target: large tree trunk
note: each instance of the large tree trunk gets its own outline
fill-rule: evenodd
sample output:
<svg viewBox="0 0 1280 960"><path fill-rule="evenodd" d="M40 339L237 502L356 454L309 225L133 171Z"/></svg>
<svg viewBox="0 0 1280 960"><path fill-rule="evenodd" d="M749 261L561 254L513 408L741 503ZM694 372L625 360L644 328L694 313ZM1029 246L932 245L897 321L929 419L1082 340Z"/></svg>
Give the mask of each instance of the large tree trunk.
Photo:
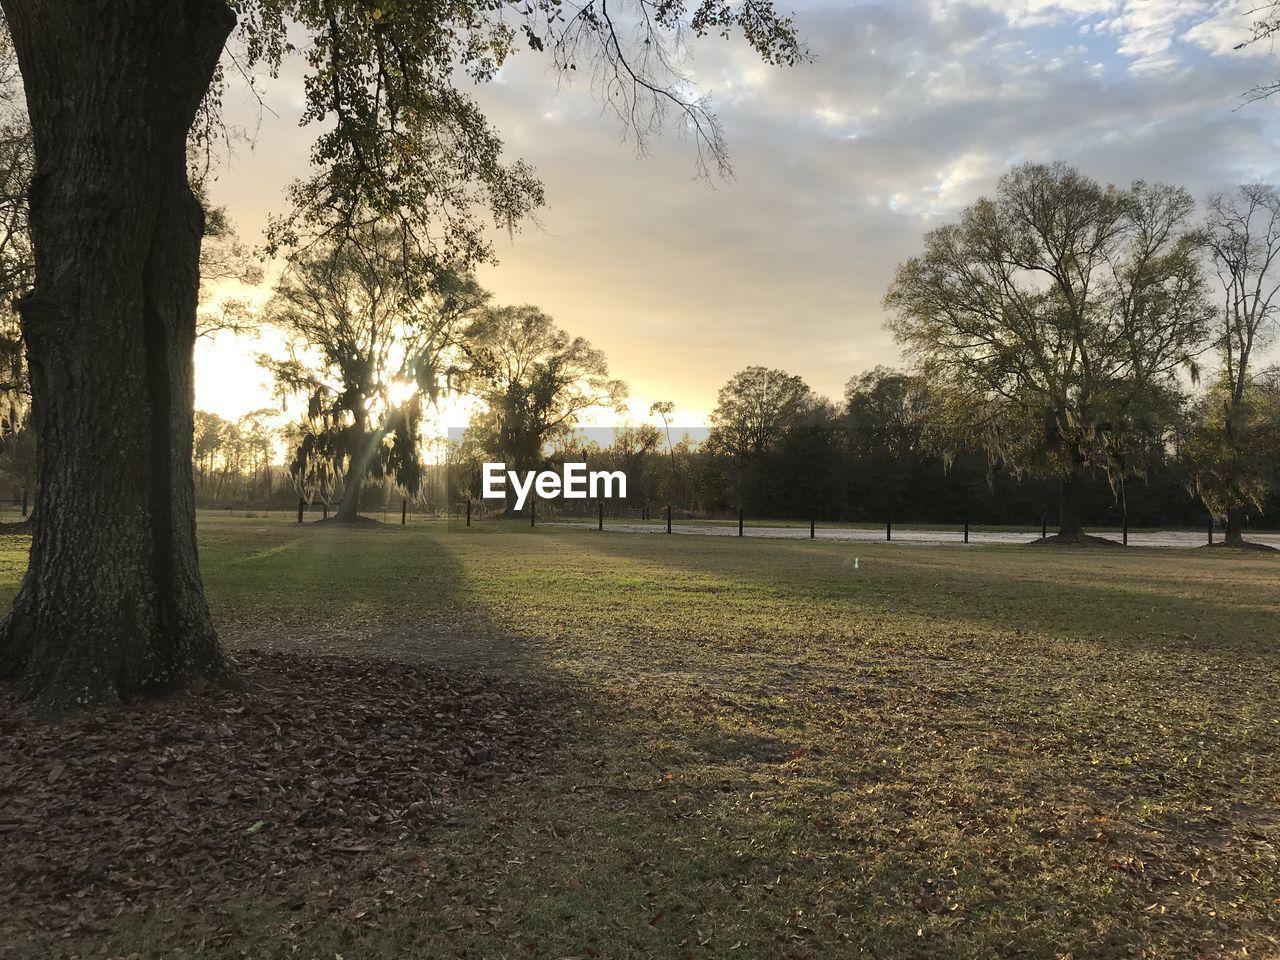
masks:
<svg viewBox="0 0 1280 960"><path fill-rule="evenodd" d="M1243 546L1245 542L1243 534L1244 518L1244 510L1241 506L1227 509L1226 518L1224 544L1228 546Z"/></svg>
<svg viewBox="0 0 1280 960"><path fill-rule="evenodd" d="M355 454L350 458L343 482L343 493L334 519L340 521L355 521L359 516L360 499L369 461L369 456Z"/></svg>
<svg viewBox="0 0 1280 960"><path fill-rule="evenodd" d="M235 18L221 0L1 0L12 30L27 93L35 144L36 170L31 199L31 225L36 261L35 288L20 304L38 418L38 515L27 574L0 633L0 674L19 677L23 694L50 712L167 691L205 681L234 683L234 673L222 656L204 599L197 561L192 463L193 356L202 212L187 182L185 140Z"/></svg>
<svg viewBox="0 0 1280 960"><path fill-rule="evenodd" d="M358 422L356 426L362 439L356 451L350 456L343 483L343 493L336 516L337 521L354 521L359 518L359 514L362 491L375 457L376 457L388 432L383 428L370 431L363 426L363 422Z"/></svg>
<svg viewBox="0 0 1280 960"><path fill-rule="evenodd" d="M1058 542L1078 542L1084 538L1082 513L1080 501L1082 489L1082 466L1077 462L1073 462L1069 473L1063 475L1061 479Z"/></svg>

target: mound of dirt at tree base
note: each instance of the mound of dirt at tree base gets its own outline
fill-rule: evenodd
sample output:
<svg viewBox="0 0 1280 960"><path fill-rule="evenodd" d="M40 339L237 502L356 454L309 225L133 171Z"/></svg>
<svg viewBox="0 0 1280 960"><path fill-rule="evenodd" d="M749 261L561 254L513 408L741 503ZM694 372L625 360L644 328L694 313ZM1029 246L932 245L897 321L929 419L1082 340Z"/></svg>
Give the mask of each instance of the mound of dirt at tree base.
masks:
<svg viewBox="0 0 1280 960"><path fill-rule="evenodd" d="M534 776L554 740L549 704L526 685L398 662L240 652L234 657L247 686L244 694L219 691L142 703L50 724L37 719L7 691L0 691L0 840L5 853L0 885L3 926L36 936L85 935L116 915L154 909L216 911L220 901L247 896L283 911L313 900L316 876L328 877L324 909L346 911L368 908L412 868L392 855L399 839L428 837L459 803L481 791Z"/></svg>
<svg viewBox="0 0 1280 960"><path fill-rule="evenodd" d="M1200 546L1205 549L1251 551L1272 553L1280 552L1275 546L1247 540L1240 543L1230 544L1220 541L1210 544L1206 543Z"/></svg>
<svg viewBox="0 0 1280 960"><path fill-rule="evenodd" d="M339 518L335 515L323 519L306 521L313 525L335 527L340 527L344 529L369 529L383 527L391 525L369 516L360 515L354 518Z"/></svg>
<svg viewBox="0 0 1280 960"><path fill-rule="evenodd" d="M1028 545L1035 546L1078 547L1098 547L1102 548L1123 547L1121 541L1089 535L1084 535L1078 538L1063 538L1056 534L1030 541Z"/></svg>

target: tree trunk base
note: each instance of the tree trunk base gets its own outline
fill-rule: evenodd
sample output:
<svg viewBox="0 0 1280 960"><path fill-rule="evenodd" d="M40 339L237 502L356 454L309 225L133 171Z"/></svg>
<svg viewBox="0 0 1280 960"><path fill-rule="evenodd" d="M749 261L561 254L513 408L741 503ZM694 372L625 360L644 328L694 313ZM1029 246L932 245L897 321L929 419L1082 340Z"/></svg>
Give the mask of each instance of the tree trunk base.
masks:
<svg viewBox="0 0 1280 960"><path fill-rule="evenodd" d="M42 600L30 571L25 578L8 617L0 625L0 678L15 683L19 698L32 704L40 715L55 718L74 712L187 690L199 691L211 686L236 690L244 688L235 668L224 655L202 599L186 608L171 600L169 614L162 622L150 618L151 605L140 600L133 610L121 610L117 618L69 617Z"/></svg>
<svg viewBox="0 0 1280 960"><path fill-rule="evenodd" d="M210 688L241 690L245 688L234 666L223 656L215 638L156 638L140 656L131 657L127 663L115 664L106 672L98 656L68 654L58 657L23 656L21 650L60 648L67 650L71 645L45 637L31 637L29 626L15 624L12 615L0 628L5 637L0 642L0 676L14 679L20 700L30 703L39 715L52 720L77 712L188 691L197 693ZM121 640L102 631L94 639L107 643ZM178 660L168 655L175 647L185 651ZM136 638L130 638L130 645L137 648Z"/></svg>
<svg viewBox="0 0 1280 960"><path fill-rule="evenodd" d="M360 528L367 527L379 527L388 525L372 517L362 515L346 516L336 514L332 517L312 522L319 525L335 525Z"/></svg>
<svg viewBox="0 0 1280 960"><path fill-rule="evenodd" d="M1124 547L1119 541L1082 533L1076 534L1063 534L1059 533L1030 541L1029 545L1038 546L1069 547Z"/></svg>
<svg viewBox="0 0 1280 960"><path fill-rule="evenodd" d="M1201 548L1220 550L1230 550L1264 552L1280 552L1277 548L1271 545L1247 540L1242 538L1229 541L1221 541L1210 544L1204 544Z"/></svg>

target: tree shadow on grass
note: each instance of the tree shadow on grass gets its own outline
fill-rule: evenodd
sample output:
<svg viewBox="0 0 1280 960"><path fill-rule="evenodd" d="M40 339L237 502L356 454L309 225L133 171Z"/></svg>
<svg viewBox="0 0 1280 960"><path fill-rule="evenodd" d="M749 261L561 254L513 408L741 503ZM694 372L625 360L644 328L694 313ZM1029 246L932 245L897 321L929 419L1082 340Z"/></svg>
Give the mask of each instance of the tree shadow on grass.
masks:
<svg viewBox="0 0 1280 960"><path fill-rule="evenodd" d="M420 884L422 849L450 831L455 815L538 776L568 735L564 721L575 714L556 685L495 677L445 642L428 619L418 631L438 645L370 643L363 632L405 596L397 587L411 553L382 550L366 530L344 536L256 523L222 527L205 549L205 575L224 641L247 681L244 693L211 690L72 717L57 725L41 724L5 691L0 691L0 823L10 857L0 888L0 935L19 955L52 956L64 954L257 956L291 931L301 936L338 916L354 930L385 908L388 890ZM435 610L452 610L461 568L445 549L411 571ZM227 918L256 916L257 935ZM484 625L472 621L469 639L485 637Z"/></svg>
<svg viewBox="0 0 1280 960"><path fill-rule="evenodd" d="M283 646L503 672L546 692L565 735L534 776L474 795L429 833L402 832L389 849L331 857L299 878L308 893L296 905L270 903L246 888L207 910L166 896L139 920L80 935L90 943L149 956L199 956L522 957L1027 957L1221 954L1240 944L1265 954L1279 896L1274 828L1258 816L1279 773L1267 710L1207 703L1197 675L1147 690L1121 649L1098 670L1096 652L1064 644L1011 660L1011 647L975 634L1008 628L981 618L981 577L951 586L961 595L899 624L890 614L941 574L919 557L890 578L845 582L844 554L819 555L812 571L799 553L730 554L544 536L398 538L390 531L358 548L328 538L323 546L294 535L218 545L206 553L211 599L232 645L276 634ZM918 632L924 624L969 624L970 637L932 638ZM331 911L329 889L354 884L365 898Z"/></svg>

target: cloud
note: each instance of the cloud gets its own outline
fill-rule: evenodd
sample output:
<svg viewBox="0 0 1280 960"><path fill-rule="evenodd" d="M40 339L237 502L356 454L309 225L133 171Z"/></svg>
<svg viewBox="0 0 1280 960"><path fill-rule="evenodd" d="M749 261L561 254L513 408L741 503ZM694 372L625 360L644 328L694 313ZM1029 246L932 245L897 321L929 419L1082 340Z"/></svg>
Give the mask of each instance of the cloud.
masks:
<svg viewBox="0 0 1280 960"><path fill-rule="evenodd" d="M1237 46L1251 35L1254 23L1261 18L1266 9L1256 0L1218 0L1205 16L1185 31L1182 39L1216 56L1226 56L1266 58L1274 54L1273 43L1253 43L1242 51L1235 50Z"/></svg>
<svg viewBox="0 0 1280 960"><path fill-rule="evenodd" d="M817 55L816 63L785 70L765 69L745 44L712 39L694 45L691 73L699 88L712 94L732 152L737 178L715 187L695 181L692 145L674 129L639 159L585 86L561 88L543 60L523 53L504 69L502 81L476 93L510 149L536 164L549 189L541 229L526 229L511 242L497 234L501 264L482 275L503 301L538 303L569 329L596 342L639 396L676 399L683 420L708 411L722 382L749 363L767 363L803 375L817 389L836 396L847 378L878 363L901 362L883 323L880 301L897 264L917 251L922 234L991 189L1010 163L1062 159L1105 181L1124 183L1140 178L1180 183L1199 195L1236 181L1276 177L1274 108L1267 103L1241 107L1243 93L1273 75L1268 60L1231 53L1226 43L1239 10L1205 0L1019 0L832 2L799 5L794 21ZM265 149L243 157L215 193L242 223L254 228L306 151L308 140L284 110L280 122L263 131Z"/></svg>

